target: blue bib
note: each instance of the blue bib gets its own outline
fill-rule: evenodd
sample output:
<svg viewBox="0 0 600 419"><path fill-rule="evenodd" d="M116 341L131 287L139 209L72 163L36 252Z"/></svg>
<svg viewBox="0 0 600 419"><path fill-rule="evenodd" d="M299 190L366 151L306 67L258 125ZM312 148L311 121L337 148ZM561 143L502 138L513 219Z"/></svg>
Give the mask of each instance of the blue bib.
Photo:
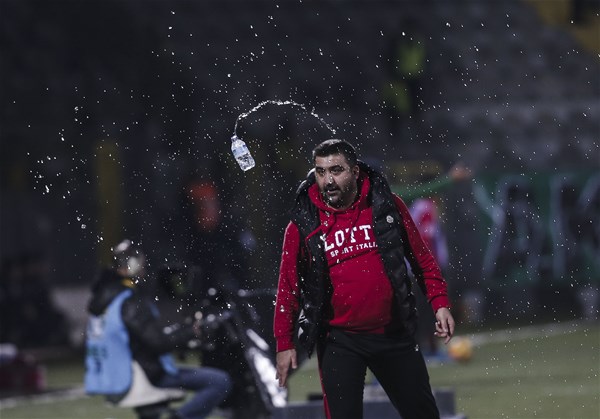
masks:
<svg viewBox="0 0 600 419"><path fill-rule="evenodd" d="M125 393L129 389L132 379L131 365L133 360L129 344L129 336L121 315L121 309L124 301L131 296L132 290L124 290L110 304L104 314L100 316L91 316L88 321L86 340L86 352L85 363L86 369L84 383L87 394L116 395Z"/></svg>

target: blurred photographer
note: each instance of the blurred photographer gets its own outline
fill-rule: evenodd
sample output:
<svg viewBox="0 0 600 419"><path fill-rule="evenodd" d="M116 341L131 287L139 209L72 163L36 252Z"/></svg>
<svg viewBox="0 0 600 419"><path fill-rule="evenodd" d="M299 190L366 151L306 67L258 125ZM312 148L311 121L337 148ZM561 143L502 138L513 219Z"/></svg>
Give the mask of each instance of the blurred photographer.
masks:
<svg viewBox="0 0 600 419"><path fill-rule="evenodd" d="M129 384L127 376L132 360L136 360L154 386L166 388L180 388L197 392L190 400L171 414L171 418L204 418L217 406L225 400L231 388L231 378L225 371L212 368L193 368L176 366L169 352L185 347L189 341L200 336L199 322L162 327L158 310L153 301L140 293L136 286L145 273L145 255L127 239L113 248L113 267L102 271L92 289L92 297L87 309L91 315L88 327L85 386L89 394L114 394L127 391Z"/></svg>

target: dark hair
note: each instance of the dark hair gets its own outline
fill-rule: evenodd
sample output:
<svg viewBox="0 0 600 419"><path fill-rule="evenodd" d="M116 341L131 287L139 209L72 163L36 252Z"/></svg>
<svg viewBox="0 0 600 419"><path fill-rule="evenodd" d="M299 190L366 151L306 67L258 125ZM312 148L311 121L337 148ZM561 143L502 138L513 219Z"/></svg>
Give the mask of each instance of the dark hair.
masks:
<svg viewBox="0 0 600 419"><path fill-rule="evenodd" d="M348 142L344 140L336 139L330 139L321 143L314 148L312 153L313 163L317 157L323 157L328 156L334 154L342 154L346 159L351 167L354 167L357 163L358 160L356 151L353 145Z"/></svg>

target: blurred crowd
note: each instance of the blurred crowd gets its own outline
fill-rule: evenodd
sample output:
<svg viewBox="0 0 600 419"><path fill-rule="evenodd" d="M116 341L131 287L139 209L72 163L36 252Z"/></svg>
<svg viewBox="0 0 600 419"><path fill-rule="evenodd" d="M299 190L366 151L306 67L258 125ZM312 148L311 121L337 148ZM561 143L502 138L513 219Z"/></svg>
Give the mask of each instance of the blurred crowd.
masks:
<svg viewBox="0 0 600 419"><path fill-rule="evenodd" d="M20 347L57 346L70 344L69 335L70 325L68 319L52 298L52 284L47 280L50 267L47 256L40 252L27 252L3 260L0 275L0 342L16 344Z"/></svg>

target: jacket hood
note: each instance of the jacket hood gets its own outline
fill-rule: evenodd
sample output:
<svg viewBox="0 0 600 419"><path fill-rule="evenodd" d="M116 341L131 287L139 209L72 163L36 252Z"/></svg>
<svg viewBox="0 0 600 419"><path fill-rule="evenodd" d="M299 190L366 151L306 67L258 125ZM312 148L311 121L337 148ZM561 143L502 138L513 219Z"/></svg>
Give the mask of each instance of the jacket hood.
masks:
<svg viewBox="0 0 600 419"><path fill-rule="evenodd" d="M117 295L128 288L122 283L123 279L122 277L111 270L108 269L101 272L92 289L92 295L88 305L88 312L93 315L102 315L108 306Z"/></svg>

